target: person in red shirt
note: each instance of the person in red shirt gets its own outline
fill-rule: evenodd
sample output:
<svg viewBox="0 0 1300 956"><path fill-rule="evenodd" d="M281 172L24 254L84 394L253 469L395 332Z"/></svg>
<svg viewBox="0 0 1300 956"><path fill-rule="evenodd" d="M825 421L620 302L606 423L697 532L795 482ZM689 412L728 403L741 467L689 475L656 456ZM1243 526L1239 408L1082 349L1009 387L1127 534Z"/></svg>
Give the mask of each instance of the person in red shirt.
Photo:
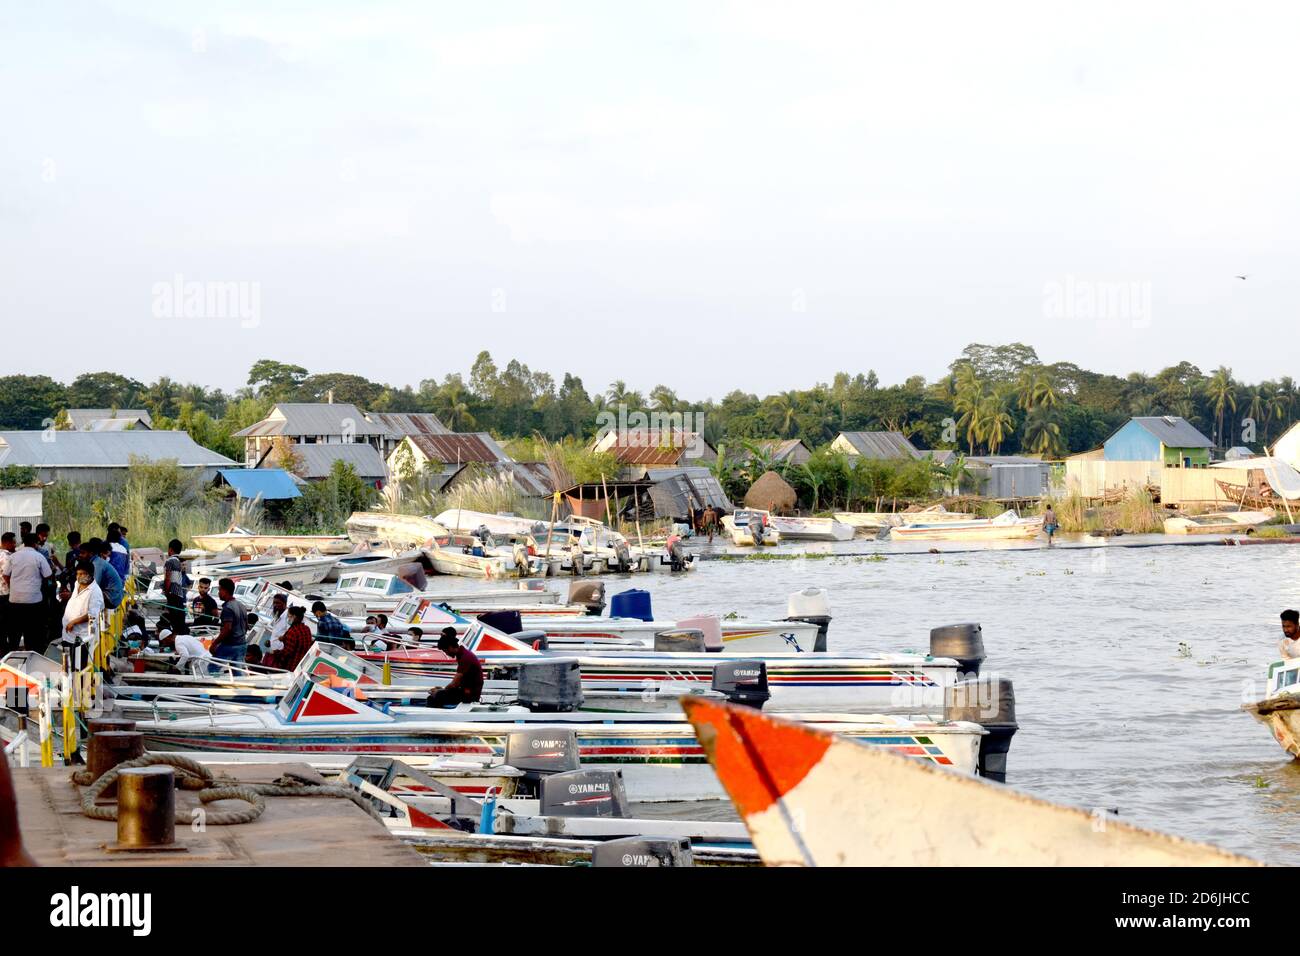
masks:
<svg viewBox="0 0 1300 956"><path fill-rule="evenodd" d="M290 606L288 610L290 625L282 638L283 648L275 654L275 665L285 670L293 670L303 658L314 642L314 638L310 630L304 622L305 608L301 606Z"/></svg>
<svg viewBox="0 0 1300 956"><path fill-rule="evenodd" d="M446 627L437 641L438 649L457 661L457 669L451 683L430 694L427 701L428 707L443 707L480 701L483 684L483 673L480 661L470 650L460 646L454 628Z"/></svg>

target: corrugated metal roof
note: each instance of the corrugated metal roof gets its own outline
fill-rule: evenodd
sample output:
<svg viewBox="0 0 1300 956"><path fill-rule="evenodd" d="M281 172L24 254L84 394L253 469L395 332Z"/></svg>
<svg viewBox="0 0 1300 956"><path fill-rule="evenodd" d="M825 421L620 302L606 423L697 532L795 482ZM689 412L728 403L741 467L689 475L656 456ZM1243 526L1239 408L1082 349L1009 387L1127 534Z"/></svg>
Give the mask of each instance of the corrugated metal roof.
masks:
<svg viewBox="0 0 1300 956"><path fill-rule="evenodd" d="M369 480L385 479L387 475L383 458L379 451L369 444L358 442L345 443L327 443L295 444L291 450L300 463L295 469L295 473L308 480L324 478L328 476L335 462L341 460L351 465L359 477ZM274 461L277 468L280 460L273 457L269 451L262 461Z"/></svg>
<svg viewBox="0 0 1300 956"><path fill-rule="evenodd" d="M387 413L369 412L365 415L374 423L384 428L394 437L449 434L450 430L433 413Z"/></svg>
<svg viewBox="0 0 1300 956"><path fill-rule="evenodd" d="M854 432L841 432L840 434L862 457L874 459L920 458L921 454L909 440L900 432L884 431L858 431Z"/></svg>
<svg viewBox="0 0 1300 956"><path fill-rule="evenodd" d="M1213 443L1182 417L1176 416L1141 416L1131 419L1157 438L1165 445L1172 448L1210 448Z"/></svg>
<svg viewBox="0 0 1300 956"><path fill-rule="evenodd" d="M369 421L361 410L351 403L278 403L266 419L235 433L233 437L254 437L280 435L295 436L344 436L391 435L386 427Z"/></svg>
<svg viewBox="0 0 1300 956"><path fill-rule="evenodd" d="M718 480L708 468L697 466L649 469L646 476L654 483L649 492L657 517L687 517L689 506L698 510L710 504L729 512L734 508Z"/></svg>
<svg viewBox="0 0 1300 956"><path fill-rule="evenodd" d="M426 457L444 464L511 462L510 458L488 433L449 433L437 435L412 435L407 437Z"/></svg>
<svg viewBox="0 0 1300 956"><path fill-rule="evenodd" d="M66 413L73 428L80 430L85 430L95 421L119 418L130 419L141 419L147 424L152 425L152 419L147 409L140 409L85 408L87 409L67 409Z"/></svg>
<svg viewBox="0 0 1300 956"><path fill-rule="evenodd" d="M234 466L235 462L216 452L198 445L186 432L168 430L108 432L56 431L0 431L0 466L21 465L42 468L60 467L69 468L81 467L96 468L128 467L132 457L154 461L173 460L185 467Z"/></svg>
<svg viewBox="0 0 1300 956"><path fill-rule="evenodd" d="M242 498L251 499L260 496L264 501L289 499L301 497L301 492L293 475L279 468L252 469L237 468L220 470L219 474Z"/></svg>
<svg viewBox="0 0 1300 956"><path fill-rule="evenodd" d="M82 431L108 432L129 431L134 429L149 430L151 425L139 418L134 417L130 418L109 418L92 420Z"/></svg>

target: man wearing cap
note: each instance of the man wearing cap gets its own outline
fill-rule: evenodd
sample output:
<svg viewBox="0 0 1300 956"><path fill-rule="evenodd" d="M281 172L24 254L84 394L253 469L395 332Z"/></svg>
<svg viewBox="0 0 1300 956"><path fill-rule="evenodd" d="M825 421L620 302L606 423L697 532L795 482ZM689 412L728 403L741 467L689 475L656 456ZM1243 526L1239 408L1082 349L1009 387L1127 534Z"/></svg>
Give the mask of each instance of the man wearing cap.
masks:
<svg viewBox="0 0 1300 956"><path fill-rule="evenodd" d="M456 673L450 683L430 694L427 701L428 707L445 707L480 701L483 683L482 665L476 655L460 645L454 628L446 627L437 641L437 648L457 662Z"/></svg>

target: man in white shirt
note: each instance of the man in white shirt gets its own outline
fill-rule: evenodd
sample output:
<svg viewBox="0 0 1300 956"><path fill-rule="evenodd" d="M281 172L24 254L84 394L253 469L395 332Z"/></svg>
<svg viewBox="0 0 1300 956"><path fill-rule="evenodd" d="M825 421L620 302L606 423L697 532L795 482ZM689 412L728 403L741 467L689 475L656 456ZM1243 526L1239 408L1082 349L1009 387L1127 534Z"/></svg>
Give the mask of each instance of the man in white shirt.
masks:
<svg viewBox="0 0 1300 956"><path fill-rule="evenodd" d="M54 575L49 563L38 549L36 535L29 533L23 538L23 547L10 555L6 580L9 587L9 613L12 623L11 640L22 640L28 650L43 653L50 639L42 584Z"/></svg>
<svg viewBox="0 0 1300 956"><path fill-rule="evenodd" d="M1300 613L1293 609L1288 609L1281 612L1281 624L1283 635L1279 645L1279 649L1284 659L1292 659L1300 657Z"/></svg>
<svg viewBox="0 0 1300 956"><path fill-rule="evenodd" d="M273 596L272 601L273 619L270 631L267 650L271 652L277 652L283 649L283 638L291 623L288 614L288 603L286 595L277 591Z"/></svg>
<svg viewBox="0 0 1300 956"><path fill-rule="evenodd" d="M11 638L11 618L9 612L9 586L8 581L10 557L16 546L15 536L13 532L4 532L0 537L0 656L16 648L17 637Z"/></svg>
<svg viewBox="0 0 1300 956"><path fill-rule="evenodd" d="M63 635L65 641L74 638L84 641L88 639L92 622L97 621L104 608L103 592L94 581L94 565L88 560L83 560L77 565L75 587L65 607L63 617Z"/></svg>
<svg viewBox="0 0 1300 956"><path fill-rule="evenodd" d="M170 629L164 627L159 630L159 645L165 650L172 650L179 655L176 666L178 670L185 671L192 660L210 659L211 655L209 651L197 637L188 633L178 635Z"/></svg>

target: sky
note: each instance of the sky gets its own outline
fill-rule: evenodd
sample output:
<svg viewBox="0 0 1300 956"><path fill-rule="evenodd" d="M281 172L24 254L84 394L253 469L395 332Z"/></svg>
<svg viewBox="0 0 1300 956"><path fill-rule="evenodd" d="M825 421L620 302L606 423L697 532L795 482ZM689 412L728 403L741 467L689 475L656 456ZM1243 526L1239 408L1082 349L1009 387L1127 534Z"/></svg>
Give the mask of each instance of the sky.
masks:
<svg viewBox="0 0 1300 956"><path fill-rule="evenodd" d="M98 369L236 388L259 357L405 385L467 369L480 349L555 374L576 372L592 392L619 378L644 391L662 382L686 397L718 398L735 387L767 394L874 368L883 383L940 375L968 342L1027 342L1042 358L1120 374L1191 361L1206 370L1226 364L1244 381L1294 374L1300 208L1300 58L1293 55L1300 9L1287 4L662 2L651 3L119 2L4 3L0 20L0 373L48 374L63 381Z"/></svg>

